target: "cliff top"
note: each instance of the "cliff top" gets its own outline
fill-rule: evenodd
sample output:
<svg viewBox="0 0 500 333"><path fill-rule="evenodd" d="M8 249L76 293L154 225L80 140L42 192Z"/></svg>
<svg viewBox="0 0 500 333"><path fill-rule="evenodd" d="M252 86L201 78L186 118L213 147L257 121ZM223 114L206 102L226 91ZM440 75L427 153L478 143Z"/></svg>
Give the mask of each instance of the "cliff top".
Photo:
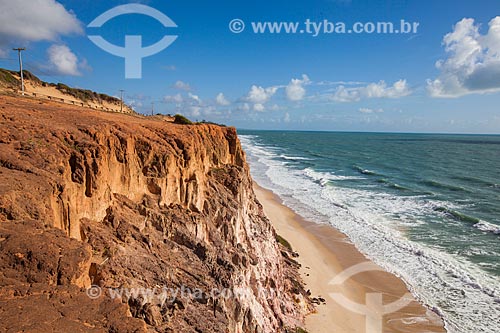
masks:
<svg viewBox="0 0 500 333"><path fill-rule="evenodd" d="M147 127L156 128L164 130L172 131L172 134L179 134L188 135L191 130L204 127L227 128L223 125L207 122L191 122L181 115L170 116L166 115L144 116L136 113L130 114L120 114L96 111L88 108L84 108L74 105L66 105L48 100L39 100L28 96L24 98L0 93L0 109L6 111L2 112L4 118L6 113L20 115L14 120L22 120L41 127L47 127L49 121L52 125L54 122L60 126L68 129L76 129L79 125L98 126L106 124L116 126L122 125L130 129L131 133L141 134L141 130ZM226 127L232 131L237 131L232 127ZM0 77L2 72L0 68Z"/></svg>
<svg viewBox="0 0 500 333"><path fill-rule="evenodd" d="M40 99L51 100L68 104L83 106L91 108L109 111L129 113L134 113L134 110L129 106L124 104L123 107L119 98L96 92L91 90L71 87L63 83L52 83L43 81L27 70L23 70L23 74L25 86L25 93L29 96L35 97ZM21 86L21 82L19 72L0 68L0 91L7 92L18 92Z"/></svg>

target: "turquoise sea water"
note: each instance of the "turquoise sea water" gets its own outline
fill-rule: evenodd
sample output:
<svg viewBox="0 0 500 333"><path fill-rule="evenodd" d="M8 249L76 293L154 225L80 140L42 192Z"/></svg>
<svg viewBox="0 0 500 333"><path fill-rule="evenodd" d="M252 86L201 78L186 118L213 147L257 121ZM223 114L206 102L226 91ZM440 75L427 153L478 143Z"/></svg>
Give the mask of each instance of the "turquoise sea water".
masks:
<svg viewBox="0 0 500 333"><path fill-rule="evenodd" d="M352 241L362 252L385 268L403 278L415 295L445 318L447 329L451 332L500 332L500 136L466 135L343 133L322 132L248 131L240 130L239 135L248 160L253 178L261 185L274 191L295 211L314 222L330 224L348 235Z"/></svg>

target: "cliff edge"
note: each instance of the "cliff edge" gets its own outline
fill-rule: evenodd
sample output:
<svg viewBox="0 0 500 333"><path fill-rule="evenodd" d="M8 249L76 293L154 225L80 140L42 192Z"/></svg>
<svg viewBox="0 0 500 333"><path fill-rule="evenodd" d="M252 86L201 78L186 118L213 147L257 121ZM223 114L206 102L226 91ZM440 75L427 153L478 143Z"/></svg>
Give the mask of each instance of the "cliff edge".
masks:
<svg viewBox="0 0 500 333"><path fill-rule="evenodd" d="M276 235L254 195L248 167L234 128L203 124L195 125L179 125L140 116L101 112L47 101L0 95L0 292L0 328L7 331L108 332L282 332L300 326L311 306L303 287L292 254L276 242Z"/></svg>

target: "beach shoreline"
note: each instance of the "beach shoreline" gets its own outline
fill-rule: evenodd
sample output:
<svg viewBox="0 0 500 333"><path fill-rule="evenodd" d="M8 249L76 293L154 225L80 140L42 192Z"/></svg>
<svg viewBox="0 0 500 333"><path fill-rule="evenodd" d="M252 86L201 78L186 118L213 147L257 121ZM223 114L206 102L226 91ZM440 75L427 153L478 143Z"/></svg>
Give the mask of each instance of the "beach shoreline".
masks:
<svg viewBox="0 0 500 333"><path fill-rule="evenodd" d="M366 258L349 240L345 235L330 226L317 224L306 220L284 205L279 197L271 191L263 188L254 182L254 191L266 214L278 234L289 242L294 250L299 254L297 260L301 265L300 273L312 297L326 300L316 307L316 312L307 316L305 328L309 333L344 332L354 333L402 332L446 332L442 319L415 299L401 279L381 268ZM387 313L382 317L377 314L366 316L363 307L368 298L372 300L382 296L382 305L394 304L394 309L381 310ZM347 269L356 265L357 270L351 273ZM346 309L352 305L358 309Z"/></svg>

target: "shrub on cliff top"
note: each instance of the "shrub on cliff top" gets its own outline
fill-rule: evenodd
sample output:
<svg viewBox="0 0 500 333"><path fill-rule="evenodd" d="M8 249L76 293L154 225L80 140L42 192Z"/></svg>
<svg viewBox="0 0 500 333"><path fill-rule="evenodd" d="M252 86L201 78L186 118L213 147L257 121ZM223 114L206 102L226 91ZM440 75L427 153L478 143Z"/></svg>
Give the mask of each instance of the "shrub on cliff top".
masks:
<svg viewBox="0 0 500 333"><path fill-rule="evenodd" d="M176 124L189 125L193 124L190 120L183 116L179 114L176 114L174 117L174 123Z"/></svg>
<svg viewBox="0 0 500 333"><path fill-rule="evenodd" d="M200 122L195 123L198 124L203 124L214 125L222 127L226 127L226 125L217 123L210 121L203 120Z"/></svg>
<svg viewBox="0 0 500 333"><path fill-rule="evenodd" d="M23 75L25 80L28 80L32 82L33 83L40 85L42 84L42 82L39 78L29 71L25 70L23 70Z"/></svg>
<svg viewBox="0 0 500 333"><path fill-rule="evenodd" d="M11 71L0 69L0 82L12 85L18 84L18 80L13 76Z"/></svg>
<svg viewBox="0 0 500 333"><path fill-rule="evenodd" d="M72 88L62 83L58 83L57 85L53 85L54 87L63 93L70 95L77 99L84 101L96 101L100 103L104 101L111 103L116 103L114 104L120 103L120 99L105 94L99 93L86 89Z"/></svg>
<svg viewBox="0 0 500 333"><path fill-rule="evenodd" d="M292 248L290 244L286 239L281 236L277 234L276 233L276 238L277 242L286 248L287 250L292 251Z"/></svg>
<svg viewBox="0 0 500 333"><path fill-rule="evenodd" d="M285 328L285 332L288 333L309 333L306 330L300 327L295 327L297 328Z"/></svg>
<svg viewBox="0 0 500 333"><path fill-rule="evenodd" d="M11 85L15 85L20 84L19 80L13 75L19 76L19 72L17 71L5 70L7 69L0 68L0 82L2 82ZM42 84L42 81L40 79L30 72L26 70L23 70L23 75L25 80L28 80L34 83L38 84Z"/></svg>

